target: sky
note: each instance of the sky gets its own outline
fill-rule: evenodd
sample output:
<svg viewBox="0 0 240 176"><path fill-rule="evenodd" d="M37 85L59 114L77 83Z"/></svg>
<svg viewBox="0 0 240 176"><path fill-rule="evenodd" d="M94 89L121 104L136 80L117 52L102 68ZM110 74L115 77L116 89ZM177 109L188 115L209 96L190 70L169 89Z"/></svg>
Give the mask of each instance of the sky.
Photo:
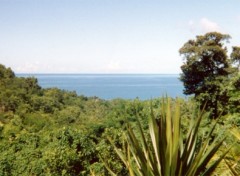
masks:
<svg viewBox="0 0 240 176"><path fill-rule="evenodd" d="M138 0L0 0L0 63L7 67L11 67L15 73L100 73L104 74L113 73L146 73L169 74L177 74L181 72L180 66L182 65L183 59L179 54L179 49L190 39L194 39L198 35L203 35L208 32L215 31L228 34L232 37L229 46L229 52L232 46L240 46L240 0Z"/></svg>

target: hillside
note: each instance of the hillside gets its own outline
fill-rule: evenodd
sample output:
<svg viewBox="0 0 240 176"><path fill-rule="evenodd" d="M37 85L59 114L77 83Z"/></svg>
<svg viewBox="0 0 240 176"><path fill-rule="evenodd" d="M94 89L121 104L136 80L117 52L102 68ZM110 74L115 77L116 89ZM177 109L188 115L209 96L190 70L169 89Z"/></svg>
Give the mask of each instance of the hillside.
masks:
<svg viewBox="0 0 240 176"><path fill-rule="evenodd" d="M121 149L124 145L122 133L129 124L135 127L136 123L136 116L140 121L144 130L148 130L148 118L151 113L151 106L156 116L161 115L159 108L161 102L161 98L147 101L116 99L107 101L94 97L79 96L74 92L66 91L55 88L42 89L39 85L37 79L33 78L24 78L16 77L13 71L0 64L0 150L1 154L0 163L0 175L88 175L93 172L97 175L107 175L109 174L105 167L103 160L105 159L114 172L120 175L127 175L127 169L121 161L108 141L109 136L115 143ZM220 120L216 133L224 134L230 128L239 128L240 124L238 113L234 112L226 115ZM180 99L181 104L182 128L185 133L188 129L194 105L194 100L188 100ZM211 120L207 118L203 120L200 133L203 134L207 131ZM233 154L234 158L240 157L239 144L234 147ZM232 136L226 141L230 143L236 139ZM171 102L176 102L173 98Z"/></svg>

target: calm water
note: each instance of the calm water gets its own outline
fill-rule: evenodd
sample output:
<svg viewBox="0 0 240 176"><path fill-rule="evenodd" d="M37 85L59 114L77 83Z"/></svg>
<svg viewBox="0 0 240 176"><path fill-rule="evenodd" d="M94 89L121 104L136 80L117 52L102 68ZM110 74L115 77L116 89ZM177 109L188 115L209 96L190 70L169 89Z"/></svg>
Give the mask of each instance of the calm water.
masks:
<svg viewBox="0 0 240 176"><path fill-rule="evenodd" d="M66 90L75 91L80 95L91 96L96 96L104 99L125 98L129 99L133 99L137 97L141 99L149 99L166 95L173 97L184 97L183 92L182 94L183 87L182 83L178 79L179 75L145 74L138 74L134 75L128 74L80 74L17 74L17 76L26 77L36 77L41 87L46 88L56 87L62 89Z"/></svg>

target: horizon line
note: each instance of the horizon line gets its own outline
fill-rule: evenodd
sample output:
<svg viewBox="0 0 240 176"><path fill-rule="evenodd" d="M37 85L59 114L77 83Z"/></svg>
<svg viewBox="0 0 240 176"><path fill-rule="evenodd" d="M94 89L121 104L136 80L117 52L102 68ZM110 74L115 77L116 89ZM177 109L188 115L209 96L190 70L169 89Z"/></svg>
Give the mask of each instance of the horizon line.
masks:
<svg viewBox="0 0 240 176"><path fill-rule="evenodd" d="M182 73L53 73L49 72L51 73L34 72L35 73L29 72L30 73L26 72L15 72L15 74L50 74L55 75L59 74L60 76L60 74L71 75L75 74L90 75L179 75Z"/></svg>

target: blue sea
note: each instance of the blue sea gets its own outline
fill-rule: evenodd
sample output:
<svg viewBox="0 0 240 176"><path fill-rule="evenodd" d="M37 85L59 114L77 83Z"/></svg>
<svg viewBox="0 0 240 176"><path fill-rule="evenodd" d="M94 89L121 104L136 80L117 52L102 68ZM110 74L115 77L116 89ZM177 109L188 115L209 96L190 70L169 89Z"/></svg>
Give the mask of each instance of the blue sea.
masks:
<svg viewBox="0 0 240 176"><path fill-rule="evenodd" d="M179 75L167 74L17 74L17 76L22 77L34 77L38 79L39 85L43 88L47 88L58 87L56 88L72 91L76 91L78 95L91 96L96 96L100 98L108 100L117 98L132 99L138 98L143 100L160 97L167 95L171 97L185 97L183 94L183 84L179 79Z"/></svg>

